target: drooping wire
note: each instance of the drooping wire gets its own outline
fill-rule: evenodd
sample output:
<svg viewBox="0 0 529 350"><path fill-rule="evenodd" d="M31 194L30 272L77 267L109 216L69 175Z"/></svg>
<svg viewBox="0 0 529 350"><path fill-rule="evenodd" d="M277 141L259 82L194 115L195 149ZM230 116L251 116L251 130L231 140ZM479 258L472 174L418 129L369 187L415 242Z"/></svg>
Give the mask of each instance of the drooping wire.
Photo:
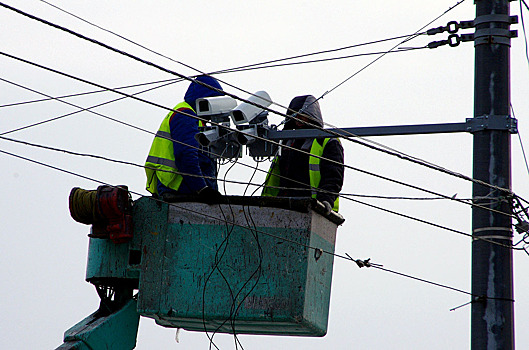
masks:
<svg viewBox="0 0 529 350"><path fill-rule="evenodd" d="M332 88L323 93L321 97L316 100L323 99L327 95L335 90L366 69L401 45L413 39L422 34L422 31L427 27L440 18L465 1L466 0L459 0L456 4L445 11L440 15L435 18L419 29L413 34L410 35L402 41L400 42L389 50L382 54L378 57L360 69Z"/></svg>
<svg viewBox="0 0 529 350"><path fill-rule="evenodd" d="M34 65L40 68L48 70L58 74L64 75L70 78L89 84L115 92L123 96L132 98L136 100L150 104L163 109L173 111L173 109L158 104L138 97L134 95L127 94L121 91L117 91L75 76L47 67L41 65L6 53L0 52L0 54ZM372 176L380 178L384 180L392 182L434 195L443 197L467 204L468 203L455 198L443 195L439 193L422 188L367 171L344 164L344 167ZM266 141L279 146L292 149L292 150L310 155L309 152L301 150L255 135L251 135L252 137ZM96 114L108 119L134 128L143 131L153 134L155 134L138 127L115 119L87 109L88 112ZM187 116L224 127L220 124L212 122L200 117L183 112L178 112ZM324 159L332 163L337 163L336 161L318 156L314 156L323 159ZM65 101L59 100L60 101L77 107L78 108L83 108ZM484 207L483 209L491 211L496 211L493 209ZM182 142L170 139L174 142ZM233 130L230 127L226 129ZM489 186L495 187L497 186L490 185ZM478 204L470 204L474 205Z"/></svg>
<svg viewBox="0 0 529 350"><path fill-rule="evenodd" d="M389 38L376 40L358 44L350 45L338 48L325 50L304 54L297 55L278 59L270 60L258 63L245 65L216 71L210 72L211 75L229 73L234 72L238 72L247 70L267 68L281 66L283 65L271 65L272 63L276 63L305 57L340 51L353 48L395 40L408 37L411 35L403 35ZM306 61L302 62L289 63L292 64L296 64L317 62L319 61ZM338 58L332 58L335 59L339 59L343 58L356 57L354 56L343 56ZM375 54L379 54L377 53L370 53L365 55ZM284 65L289 65L288 63Z"/></svg>
<svg viewBox="0 0 529 350"><path fill-rule="evenodd" d="M72 103L62 100L62 97L54 97L19 84L8 80L0 77L0 81L2 81L16 86L48 97L48 99L52 99L66 104L74 107L79 109L76 111L68 113L42 121L21 127L0 133L0 135L5 135L54 121L73 115L77 114L84 111L92 113L104 118L126 125L133 128L148 132L148 131L137 127L131 124L128 124L100 113L90 110L92 109L127 98L129 96L123 96L116 99L111 100L100 103L87 108L82 107ZM158 86L137 92L130 96L135 96L144 93L163 87L170 85L176 82L175 80L170 80L170 81Z"/></svg>
<svg viewBox="0 0 529 350"><path fill-rule="evenodd" d="M211 336L212 340L214 336L228 321L230 324L234 338L236 350L239 346L243 349L245 349L237 336L236 325L235 327L237 313L240 306L255 287L259 281L262 262L262 254L259 241L247 220L247 225L255 239L260 253L260 258L258 266L248 279L239 289L235 295L231 292L232 300L229 316L221 323L217 327ZM256 282L249 292L243 297L242 301L240 301L238 306L236 307L238 296L242 293L244 289L257 273L259 276ZM227 193L225 186L226 182L226 177L227 175L237 162L236 160L225 173L224 178L224 192ZM228 206L235 221L235 214L231 204L228 199ZM226 217L223 212L222 214L227 226L228 220L227 222ZM219 204L219 208L222 213L222 208ZM226 240L226 248L227 250L228 241ZM232 232L234 226L232 224ZM216 268L220 271L219 267ZM228 283L226 279L224 280Z"/></svg>
<svg viewBox="0 0 529 350"><path fill-rule="evenodd" d="M205 299L208 282L215 272L217 271L226 285L229 291L232 300L235 298L230 283L222 271L219 266L224 257L228 247L229 240L234 230L235 225L230 225L220 205L219 204L219 208L224 220L220 222L224 222L226 230L226 236L216 250L214 260L214 265L210 273L206 279L204 283L203 289L202 304L202 316L204 331L206 335L210 341L210 345L209 350L213 346L218 349L213 340L214 337L218 330L217 328L210 336L207 330L205 315ZM222 250L220 257L219 256L219 252Z"/></svg>
<svg viewBox="0 0 529 350"><path fill-rule="evenodd" d="M0 105L0 108L17 106L35 103L74 97L82 96L104 92L109 92L106 88L97 90L79 93L59 96L50 96L46 98L34 100L31 100ZM130 88L162 83L175 82L175 83L182 80L173 78L171 79L166 79L153 82L142 83L125 86L113 88L113 89L118 90L126 89ZM1 79L6 82L11 83L11 82L4 79ZM109 103L117 101L117 100L107 102ZM25 88L27 88L21 85L16 85ZM43 94L38 92L37 92L39 94Z"/></svg>
<svg viewBox="0 0 529 350"><path fill-rule="evenodd" d="M243 204L242 209L245 218L247 227L249 227L253 237L256 243L258 255L258 265L254 271L249 277L239 291L237 297L256 275L255 282L243 297L234 310L232 309L235 307L235 303L232 304L232 308L229 312L233 312L234 318L237 316L239 309L247 299L256 287L260 280L262 275L263 253L259 237L259 233L256 225L254 221L250 210L250 206L248 206L248 216L246 213L245 207ZM235 335L235 328L232 326L234 333Z"/></svg>
<svg viewBox="0 0 529 350"><path fill-rule="evenodd" d="M295 62L276 64L272 64L260 66L244 68L237 68L227 69L223 71L219 71L208 74L214 75L230 73L246 71L252 70L267 69L281 67L298 65L305 64L317 63L326 62L345 59L384 54L391 53L405 52L423 49L429 48L426 46L422 47L407 48L397 51L392 51L390 52L382 51L356 54L336 57L311 60Z"/></svg>
<svg viewBox="0 0 529 350"><path fill-rule="evenodd" d="M526 155L521 137L519 130L518 131L518 136L522 153L527 171L529 175L529 166L528 161ZM510 106L513 117L516 119L516 117L512 103L511 102Z"/></svg>
<svg viewBox="0 0 529 350"><path fill-rule="evenodd" d="M421 190L444 197L447 199L449 199L459 201L463 203L472 205L472 203L470 203L457 199L454 197L445 196L440 194L423 189ZM473 204L478 207L482 207L484 209L492 211L496 211L496 210L491 208L484 207L481 205ZM114 119L100 114L92 111L88 111L97 114L114 121L118 121ZM21 142L24 143L27 145L31 145L34 146L36 145L25 142ZM499 212L501 211L497 211L497 212L501 213L505 215L509 215L510 214ZM7 140L11 140L13 139L3 138ZM73 105L78 108L83 108L78 106L77 106ZM180 141L173 140L171 141L178 142ZM408 186L412 186L413 185L405 184ZM119 121L118 122L122 123L124 122ZM99 157L102 159L105 157ZM194 175L188 174L186 175L190 175L192 176ZM123 123L126 125L128 125L129 124ZM150 132L148 133L155 134L151 132ZM58 150L54 149L52 150L56 150L56 151ZM360 202L360 203L364 204L361 202ZM139 129L142 130L144 129ZM50 149L52 148L47 148ZM79 155L81 154L76 154ZM104 159L107 160L109 159ZM138 166L140 165L135 165ZM67 103L66 101L65 103ZM180 143L182 143L181 141ZM189 147L191 147L190 145ZM391 178L390 180L392 180ZM395 181L394 179L393 181ZM258 186L257 188L259 188ZM417 189L419 189L418 187Z"/></svg>
<svg viewBox="0 0 529 350"><path fill-rule="evenodd" d="M349 254L342 255L331 252L286 238L282 237L266 232L257 229L256 232L293 244L301 246L314 250L318 250L323 253L329 254L335 257L354 262L359 265L358 260L353 259ZM107 184L99 180L95 179L47 164L40 162L5 151L0 150L0 152L9 155L53 169L62 172L85 179L92 181L99 184ZM440 287L468 294L468 293L458 289L423 279L413 277L413 276L401 273L384 268L383 271L395 273L403 277L411 278L419 281ZM209 215L209 214L180 206L174 203L168 203L164 202L160 199L152 197L147 197L158 202L162 202L177 208L218 221L224 221L223 219ZM234 226L238 226L244 229L249 229L246 227L233 222L226 223ZM372 267L382 267L381 265L373 264L365 265L363 266ZM140 197L145 197L145 196L137 192L128 191ZM491 297L480 296L489 299L499 299ZM520 248L516 250L524 250L524 248Z"/></svg>
<svg viewBox="0 0 529 350"><path fill-rule="evenodd" d="M133 59L179 77L190 81L194 81L193 79L176 72L164 68L160 66L142 59L133 55L105 44L94 39L89 38L83 35L58 25L32 15L2 3L0 5L20 14L58 29L65 31L82 39L86 40ZM390 51L405 42L421 34L420 31L422 30L466 0L461 0L448 9L443 13L417 31L416 33L393 48ZM235 95L222 91L222 93L231 97L270 111L279 115L280 113L259 105L253 102L242 99ZM382 55L356 73L334 88L322 95L319 99L323 98L327 94L341 85L385 55ZM482 185L496 188L498 190L510 193L510 189L503 189L476 179L471 180L478 182L483 182ZM213 90L221 92L216 88L195 80L196 83L205 86ZM14 56L8 55L10 57Z"/></svg>
<svg viewBox="0 0 529 350"><path fill-rule="evenodd" d="M465 232L454 229L438 224L434 223L405 214L394 211L361 201L351 198L344 196L345 199L376 209L409 219L415 221L429 225L438 228L469 237L476 240L481 240L488 243L498 245L510 249L517 250L521 250L524 248L518 248L508 245L496 242L492 240L478 236L474 236ZM28 158L24 157L8 152L0 150L0 153L3 153L45 166L61 171L61 169L56 167L50 166L44 163L32 160ZM71 172L65 171L68 173L74 175L76 174ZM196 176L198 175L188 174L191 176ZM210 215L202 214L208 217ZM93 181L95 181L94 179L88 178Z"/></svg>
<svg viewBox="0 0 529 350"><path fill-rule="evenodd" d="M127 38L119 34L107 29L100 26L83 18L65 10L55 5L44 0L40 0L40 1L61 11L82 21L88 24L106 32L118 37L128 42L144 49L159 56L163 57L181 65L196 71L198 70L196 69L180 61L179 61L155 51L145 46Z"/></svg>
<svg viewBox="0 0 529 350"><path fill-rule="evenodd" d="M20 14L48 25L67 32L80 38L104 47L110 50L121 54L138 61L179 77L190 81L194 81L200 85L202 85L236 99L267 110L276 114L280 114L280 113L258 104L251 101L245 100L237 96L210 86L199 81L196 81L191 78L176 72L164 68L151 62L142 59L138 57L95 40L58 25L29 14L27 13L0 2L0 6L2 6ZM476 179L471 179L471 181L477 182L485 186L492 187L504 192L511 194L510 189L503 189ZM421 30L466 0L461 0L442 14L419 30ZM15 58L17 57L4 53L0 53L9 57ZM323 94L320 98L323 98L329 91ZM351 79L355 74L347 79L347 80ZM373 63L380 58L380 57L373 61ZM29 61L23 60L25 62L30 63ZM200 119L199 117L193 116L195 118ZM366 65L362 70L368 67ZM331 90L331 91L338 87L337 86ZM409 38L410 41L413 38Z"/></svg>
<svg viewBox="0 0 529 350"><path fill-rule="evenodd" d="M423 30L428 26L464 2L466 0L461 0L425 25L414 33L409 35L398 36L391 38L378 40L354 45L351 45L335 49L327 50L280 59L260 63L251 65L241 66L242 67L248 67L298 58L320 54L339 51L346 49L393 40L404 38L405 40L398 44L388 51L380 53L383 56L388 53L395 52L394 49L404 43L420 35L427 34ZM53 7L102 30L112 34L131 43L158 55L197 71L204 75L204 72L188 65L152 50L131 40L86 20L45 1L41 0L42 1ZM404 155L408 161L409 160L429 167L436 170L467 180L473 180L470 178L463 175L432 164L420 159L398 152L400 154L392 154L391 152L387 154L397 155L395 156ZM389 148L378 143L372 142L378 146L383 146L386 150L390 150ZM232 85L228 84L229 85L241 91L246 91ZM227 69L219 72L228 72L233 69ZM328 92L323 95L319 98L323 98ZM392 153L397 151L391 149ZM361 69L362 70L368 67L367 66ZM358 136L350 134L357 138ZM484 185L487 183L482 183L480 184ZM226 85L227 83L223 81Z"/></svg>
<svg viewBox="0 0 529 350"><path fill-rule="evenodd" d="M529 66L529 51L527 35L524 20L522 3L526 6L529 11L529 8L525 2L525 0L520 0L520 13L521 21L524 37L525 47L525 51L526 59Z"/></svg>
<svg viewBox="0 0 529 350"><path fill-rule="evenodd" d="M152 63L139 59L134 56L120 51L112 48L107 45L98 42L92 39L87 38L81 35L66 29L69 32L84 39L97 43L104 46L105 47L112 49L117 52L124 54L129 57L140 60L140 61L148 64L153 65ZM186 79L190 80L190 78L184 76L172 71L166 70L161 67L154 65L156 67L176 75L180 76L184 79ZM33 16L24 13L18 10L14 9L17 12L19 12L30 17L31 18L39 20L41 20ZM60 28L63 28L58 26L48 23L50 22L44 21L47 24ZM4 53L3 54L8 56L11 57L15 57ZM8 8L12 9L11 7L7 6ZM1 2L0 5L4 6ZM24 60L24 61L29 63L28 61ZM494 185L490 185L488 186L492 186ZM460 2L465 1L463 0ZM474 180L477 181L479 180Z"/></svg>
<svg viewBox="0 0 529 350"><path fill-rule="evenodd" d="M39 125L81 112L82 111L87 111L93 113L97 115L111 120L152 134L153 133L145 130L104 115L90 110L91 109L97 107L119 100L129 97L135 96L141 93L152 90L154 88L141 91L132 95L123 94L126 96L114 100L105 102L88 108L84 108L48 95L29 88L2 78L0 78L3 81L12 84L39 94L45 95L49 98L56 99L60 102L73 106L80 109L80 110L43 121L33 124L12 130L0 133L0 135L5 135L13 132L18 131L34 126ZM465 176L461 174L454 173L444 169L445 171L449 172L449 174L460 177L465 178ZM174 81L170 81L170 82L159 87L165 86L172 83ZM168 109L168 108L155 104L156 106ZM40 68L48 69L48 67L44 67L39 65ZM454 199L447 196L445 196L445 199ZM91 84L100 85L86 81L83 81ZM364 144L354 139L351 141L358 142ZM404 156L399 155L400 159ZM75 79L77 77L69 76ZM486 210L494 210L489 208ZM140 99L140 101L146 101L141 99ZM294 149L298 152L300 150ZM203 120L205 120L200 118L194 117ZM368 145L364 146L373 147ZM112 91L114 89L108 89ZM187 116L195 117L191 115ZM27 63L32 63L28 61ZM171 141L178 142L173 140Z"/></svg>

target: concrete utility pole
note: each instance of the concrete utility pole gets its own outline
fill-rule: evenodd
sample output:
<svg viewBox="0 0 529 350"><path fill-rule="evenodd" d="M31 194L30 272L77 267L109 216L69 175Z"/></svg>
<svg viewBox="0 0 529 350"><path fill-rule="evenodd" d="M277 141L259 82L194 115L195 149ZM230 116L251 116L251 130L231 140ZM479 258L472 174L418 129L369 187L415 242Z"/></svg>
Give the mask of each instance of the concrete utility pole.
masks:
<svg viewBox="0 0 529 350"><path fill-rule="evenodd" d="M474 119L484 123L483 129L474 132L473 154L473 178L506 189L511 189L511 162L510 127L512 120L510 116L510 39L509 0L475 0L476 5L475 34L475 76ZM496 211L490 211L474 207L472 211L472 221L473 235L488 240L476 239L472 241L472 293L474 297L471 309L471 350L494 349L514 349L513 257L511 248L512 242L512 223L510 217L499 212L512 213L511 201L506 192L474 183L473 190L474 203L480 204ZM489 241L497 242L502 245L494 244ZM480 199L486 196L490 199Z"/></svg>

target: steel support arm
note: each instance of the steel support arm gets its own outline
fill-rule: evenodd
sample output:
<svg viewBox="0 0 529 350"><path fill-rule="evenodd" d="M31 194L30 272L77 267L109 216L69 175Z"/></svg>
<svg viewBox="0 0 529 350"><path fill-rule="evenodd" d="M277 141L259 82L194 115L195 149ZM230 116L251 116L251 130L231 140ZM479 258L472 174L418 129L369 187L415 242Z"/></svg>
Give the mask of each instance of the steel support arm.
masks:
<svg viewBox="0 0 529 350"><path fill-rule="evenodd" d="M465 132L473 133L484 130L506 130L512 133L517 133L517 120L507 115L483 115L475 118L467 118L465 123L451 123L429 124L382 126L368 127L339 128L327 129L307 129L285 130L280 131L276 130L268 130L267 138L271 140L294 139L327 137L331 136L340 137L369 136L385 136L404 135L427 134Z"/></svg>

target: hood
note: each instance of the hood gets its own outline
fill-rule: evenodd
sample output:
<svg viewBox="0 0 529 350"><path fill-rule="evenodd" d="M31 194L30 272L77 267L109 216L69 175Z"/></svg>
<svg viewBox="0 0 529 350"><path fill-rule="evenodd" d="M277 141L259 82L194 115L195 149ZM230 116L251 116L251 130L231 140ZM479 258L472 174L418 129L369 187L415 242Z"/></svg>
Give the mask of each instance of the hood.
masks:
<svg viewBox="0 0 529 350"><path fill-rule="evenodd" d="M219 96L224 95L221 93L216 91L192 81L185 94L184 98L185 102L192 106L193 109L196 110L195 101L200 98ZM203 83L218 89L223 90L220 84L215 78L205 75L201 75L203 76L198 76L195 80Z"/></svg>
<svg viewBox="0 0 529 350"><path fill-rule="evenodd" d="M301 111L301 114L310 117L311 123L319 127L323 127L323 120L319 104L317 100L314 96L310 95L305 95L293 98L288 107L287 114L289 116L296 116L297 112ZM295 121L287 116L288 120L285 124L284 129L293 129L295 126Z"/></svg>

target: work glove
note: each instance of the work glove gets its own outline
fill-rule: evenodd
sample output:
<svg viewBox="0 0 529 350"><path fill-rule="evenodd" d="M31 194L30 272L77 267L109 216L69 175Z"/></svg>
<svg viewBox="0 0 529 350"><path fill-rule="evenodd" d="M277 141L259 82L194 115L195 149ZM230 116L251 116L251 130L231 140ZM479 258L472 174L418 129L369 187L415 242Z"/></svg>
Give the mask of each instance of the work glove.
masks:
<svg viewBox="0 0 529 350"><path fill-rule="evenodd" d="M330 203L326 201L323 201L322 204L324 205L325 209L325 215L329 215L332 211L332 207Z"/></svg>
<svg viewBox="0 0 529 350"><path fill-rule="evenodd" d="M197 192L200 200L205 203L210 204L215 204L220 203L224 201L224 198L222 194L217 190L211 187L207 186L206 186Z"/></svg>

